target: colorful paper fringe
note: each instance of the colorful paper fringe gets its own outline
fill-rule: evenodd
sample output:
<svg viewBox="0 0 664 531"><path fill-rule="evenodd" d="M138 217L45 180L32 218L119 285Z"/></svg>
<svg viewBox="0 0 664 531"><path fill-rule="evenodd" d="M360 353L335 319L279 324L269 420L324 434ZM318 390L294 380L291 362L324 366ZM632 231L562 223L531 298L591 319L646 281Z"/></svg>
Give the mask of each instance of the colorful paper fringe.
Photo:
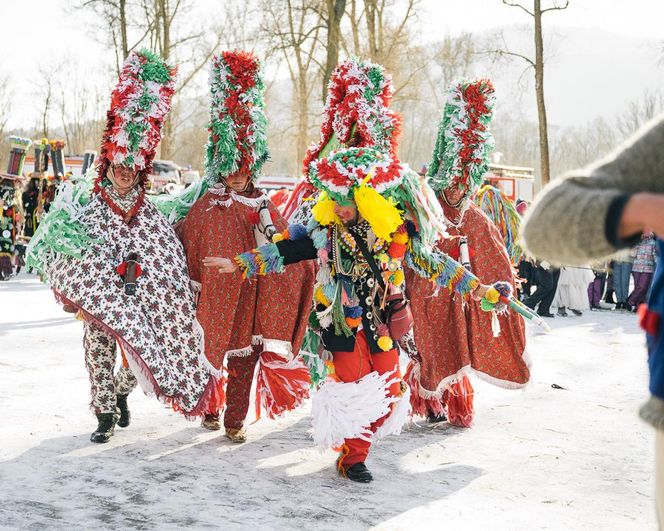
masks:
<svg viewBox="0 0 664 531"><path fill-rule="evenodd" d="M419 275L432 281L440 288L446 288L462 295L469 294L480 285L479 280L463 266L446 255L438 251L428 252L424 249L420 249L419 252L414 252L411 247L411 252L406 254L406 264L414 270Z"/></svg>
<svg viewBox="0 0 664 531"><path fill-rule="evenodd" d="M446 404L448 420L450 424L461 427L471 427L473 421L474 409L474 391L468 376L464 374L461 380L451 384L449 390L446 389L443 394L443 402Z"/></svg>
<svg viewBox="0 0 664 531"><path fill-rule="evenodd" d="M432 187L438 192L451 186L459 188L471 194L481 185L488 168L488 155L494 146L494 141L489 129L489 124L492 118L495 102L494 87L489 79L482 79L471 82L461 81L454 83L448 91L446 103L444 107L432 158L427 174Z"/></svg>
<svg viewBox="0 0 664 531"><path fill-rule="evenodd" d="M278 354L266 351L260 354L256 388L256 418L260 419L262 409L270 419L280 416L287 411L293 410L309 397L309 391L311 380L308 369L300 357L294 357L288 361Z"/></svg>
<svg viewBox="0 0 664 531"><path fill-rule="evenodd" d="M237 172L255 179L268 158L267 133L267 120L264 110L264 84L258 59L251 53L240 51L226 51L213 57L211 63L210 82L211 102L210 109L209 136L206 146L205 177L209 184L213 184Z"/></svg>
<svg viewBox="0 0 664 531"><path fill-rule="evenodd" d="M54 201L51 205L49 211L42 219L26 250L26 267L34 269L44 277L49 266L57 259L58 255L65 255L80 259L83 253L95 243L104 243L90 237L85 226L79 219L90 201L92 184L89 180L81 179L74 184L70 181L64 181L59 187ZM88 179L92 177L95 170L92 166L88 173Z"/></svg>
<svg viewBox="0 0 664 531"><path fill-rule="evenodd" d="M106 178L106 171L111 163L130 167L137 171L142 171L144 181L150 172L157 147L162 137L162 124L170 110L175 84L176 68L172 68L158 56L146 49L135 52L131 52L123 66L118 83L111 96L111 105L107 115L107 125L103 136L95 192L99 191L101 187L110 184Z"/></svg>
<svg viewBox="0 0 664 531"><path fill-rule="evenodd" d="M502 235L511 263L516 266L521 260L523 256L523 250L517 241L519 233L521 218L511 200L504 195L501 191L491 185L486 185L479 189L475 196L474 201L497 227Z"/></svg>
<svg viewBox="0 0 664 531"><path fill-rule="evenodd" d="M242 253L234 258L241 271L244 279L253 278L259 275L263 275L275 272L280 273L284 270L283 258L279 252L277 245L273 243L268 243L258 248Z"/></svg>

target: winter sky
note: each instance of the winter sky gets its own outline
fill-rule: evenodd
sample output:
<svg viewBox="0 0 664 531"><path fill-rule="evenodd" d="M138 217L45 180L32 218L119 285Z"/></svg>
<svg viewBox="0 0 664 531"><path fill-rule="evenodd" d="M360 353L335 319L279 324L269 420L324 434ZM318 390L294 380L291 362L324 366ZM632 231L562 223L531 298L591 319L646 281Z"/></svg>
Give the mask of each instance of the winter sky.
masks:
<svg viewBox="0 0 664 531"><path fill-rule="evenodd" d="M0 74L10 72L12 81L12 91L15 103L9 127L25 127L33 124L37 114L32 104L39 65L64 61L72 66L72 72L91 72L95 66L99 74L99 64L111 64L112 53L105 44L105 34L95 38L90 29L93 23L89 12L76 8L80 0L1 0L0 5L0 18L4 32L0 41ZM568 10L547 14L547 23L558 27L600 29L629 37L664 39L661 23L664 18L664 1L654 0L571 0ZM422 38L426 41L435 40L443 35L485 30L510 24L529 23L529 17L520 9L503 5L501 0L424 0L420 18ZM210 18L216 15L223 0L197 0L194 9Z"/></svg>

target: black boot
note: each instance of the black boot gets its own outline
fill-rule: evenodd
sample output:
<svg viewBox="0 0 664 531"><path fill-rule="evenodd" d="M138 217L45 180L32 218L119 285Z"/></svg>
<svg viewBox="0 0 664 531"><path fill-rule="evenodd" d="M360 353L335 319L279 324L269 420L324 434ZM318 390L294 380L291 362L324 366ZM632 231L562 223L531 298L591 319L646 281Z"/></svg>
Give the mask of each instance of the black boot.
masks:
<svg viewBox="0 0 664 531"><path fill-rule="evenodd" d="M93 432L90 438L91 442L98 443L106 443L114 433L114 428L117 417L115 413L102 413L96 415L98 420L98 426L95 432Z"/></svg>
<svg viewBox="0 0 664 531"><path fill-rule="evenodd" d="M438 424L444 422L448 420L444 412L438 415L432 411L428 410L427 413L427 422L430 424Z"/></svg>
<svg viewBox="0 0 664 531"><path fill-rule="evenodd" d="M116 397L116 403L119 410L119 418L117 421L117 426L124 428L130 426L131 416L130 411L127 402L128 394L119 395L119 393Z"/></svg>
<svg viewBox="0 0 664 531"><path fill-rule="evenodd" d="M370 483L373 479L372 475L364 463L357 463L344 469L343 475L352 481L356 482L365 483Z"/></svg>

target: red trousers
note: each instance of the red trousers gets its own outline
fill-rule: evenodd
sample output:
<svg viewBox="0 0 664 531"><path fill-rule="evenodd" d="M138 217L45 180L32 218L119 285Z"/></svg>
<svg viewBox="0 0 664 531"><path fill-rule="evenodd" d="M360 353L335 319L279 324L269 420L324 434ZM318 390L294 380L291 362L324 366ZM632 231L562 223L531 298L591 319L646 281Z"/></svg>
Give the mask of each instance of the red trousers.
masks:
<svg viewBox="0 0 664 531"><path fill-rule="evenodd" d="M368 345L364 332L360 331L357 336L353 352L332 352L335 372L340 381L345 383L357 381L374 370L380 374L390 373L399 378L397 382L391 385L388 390L389 396L397 396L401 394L400 381L399 355L396 349L391 350L377 354L371 354ZM371 443L363 440L357 439L346 439L344 445L339 465L347 468L352 465L366 460ZM373 434L379 428L389 415L389 414L371 424L369 429Z"/></svg>
<svg viewBox="0 0 664 531"><path fill-rule="evenodd" d="M227 366L229 375L226 390L226 410L224 414L224 427L238 429L242 428L248 412L250 404L250 395L254 376L255 368L259 358L260 352L260 348L254 347L253 353L248 356L235 356L228 358Z"/></svg>

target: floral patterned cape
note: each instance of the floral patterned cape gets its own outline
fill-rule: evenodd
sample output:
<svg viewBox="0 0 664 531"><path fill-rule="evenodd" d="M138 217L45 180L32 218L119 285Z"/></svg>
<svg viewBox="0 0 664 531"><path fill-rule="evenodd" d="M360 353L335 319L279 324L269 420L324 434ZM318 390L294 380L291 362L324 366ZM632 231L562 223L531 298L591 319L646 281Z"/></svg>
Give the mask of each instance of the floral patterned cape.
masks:
<svg viewBox="0 0 664 531"><path fill-rule="evenodd" d="M189 417L200 416L206 412L210 401L216 399L216 378L202 353L203 333L195 317L194 294L190 284L183 248L170 225L150 202L143 203L136 215L127 225L100 196L95 194L79 219L95 241L79 260L64 254L48 266L47 275L57 299L78 309L86 320L95 322L116 339L145 392L152 393ZM141 272L136 280L136 295L126 295L122 278L116 269L132 251L137 253Z"/></svg>

